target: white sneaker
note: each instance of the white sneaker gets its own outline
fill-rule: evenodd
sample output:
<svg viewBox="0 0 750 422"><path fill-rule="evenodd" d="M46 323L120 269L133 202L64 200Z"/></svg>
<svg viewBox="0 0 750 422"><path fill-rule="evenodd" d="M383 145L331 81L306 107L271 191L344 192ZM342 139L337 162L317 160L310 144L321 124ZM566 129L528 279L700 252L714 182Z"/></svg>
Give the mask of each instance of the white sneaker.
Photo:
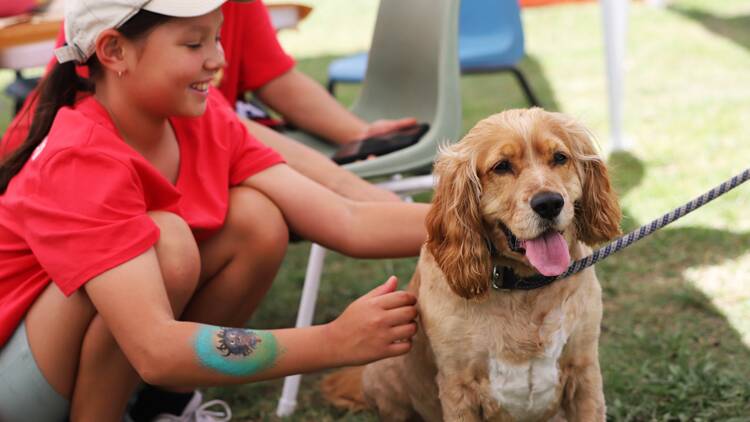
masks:
<svg viewBox="0 0 750 422"><path fill-rule="evenodd" d="M226 402L219 400L211 400L202 404L202 394L196 390L191 399L183 411L181 415L163 414L158 415L153 422L227 422L231 420L232 414L231 410ZM212 407L218 407L222 410L208 410Z"/></svg>

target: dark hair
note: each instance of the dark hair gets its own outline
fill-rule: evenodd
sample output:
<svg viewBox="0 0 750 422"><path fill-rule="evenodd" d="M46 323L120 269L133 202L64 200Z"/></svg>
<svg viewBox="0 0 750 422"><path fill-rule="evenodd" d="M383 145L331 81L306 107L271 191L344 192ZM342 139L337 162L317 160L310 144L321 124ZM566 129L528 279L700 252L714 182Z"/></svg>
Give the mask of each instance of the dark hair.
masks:
<svg viewBox="0 0 750 422"><path fill-rule="evenodd" d="M35 149L49 133L57 113L62 107L74 105L78 92L94 92L93 79L101 73L101 67L96 56L92 56L86 63L89 69L89 78L82 78L77 74L75 62L68 62L55 65L48 75L44 77L38 89L32 94L31 103L36 103L36 107L28 134L22 144L4 158L0 167L0 195L4 194L11 179L20 171ZM170 19L170 17L142 10L117 29L127 39L134 40L145 37L154 28Z"/></svg>

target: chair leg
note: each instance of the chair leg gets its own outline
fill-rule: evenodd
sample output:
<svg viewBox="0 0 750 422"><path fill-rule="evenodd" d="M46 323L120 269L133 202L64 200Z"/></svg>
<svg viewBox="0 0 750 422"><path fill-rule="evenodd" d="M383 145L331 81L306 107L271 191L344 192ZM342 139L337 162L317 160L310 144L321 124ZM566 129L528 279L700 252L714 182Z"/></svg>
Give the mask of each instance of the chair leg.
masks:
<svg viewBox="0 0 750 422"><path fill-rule="evenodd" d="M21 91L15 96L14 107L14 115L18 114L21 110L25 101L25 97ZM18 86L19 90L23 91L23 84L24 78L20 70L16 70L16 78L14 84Z"/></svg>
<svg viewBox="0 0 750 422"><path fill-rule="evenodd" d="M296 327L307 327L312 324L319 286L326 252L325 248L317 244L313 244L311 248L298 314L297 316ZM294 412L296 407L301 375L298 374L285 377L283 386L282 395L277 406L277 416L282 417L289 416Z"/></svg>
<svg viewBox="0 0 750 422"><path fill-rule="evenodd" d="M20 112L27 98L37 86L39 82L39 78L34 78L32 77L28 78L24 77L20 70L16 70L16 79L9 85L5 88L5 94L14 100L14 115Z"/></svg>
<svg viewBox="0 0 750 422"><path fill-rule="evenodd" d="M329 79L327 85L327 89L330 94L335 97L335 89L336 81L332 79Z"/></svg>
<svg viewBox="0 0 750 422"><path fill-rule="evenodd" d="M526 79L518 68L514 66L512 66L507 69L512 72L521 86L531 106L541 106L535 95L533 93Z"/></svg>
<svg viewBox="0 0 750 422"><path fill-rule="evenodd" d="M394 175L390 180L376 184L381 188L395 193L403 197L415 193L427 191L433 189L437 182L436 177L431 174L428 175L416 176L405 178L397 177L401 175Z"/></svg>

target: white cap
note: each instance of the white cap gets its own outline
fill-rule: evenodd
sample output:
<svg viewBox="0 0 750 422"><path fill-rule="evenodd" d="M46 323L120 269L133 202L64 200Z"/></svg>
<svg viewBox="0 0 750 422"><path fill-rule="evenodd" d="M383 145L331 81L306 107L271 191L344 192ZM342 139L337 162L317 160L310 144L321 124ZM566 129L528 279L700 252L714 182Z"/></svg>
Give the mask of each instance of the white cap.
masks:
<svg viewBox="0 0 750 422"><path fill-rule="evenodd" d="M65 36L67 45L54 50L59 63L74 61L83 64L95 53L95 45L97 38L102 31L112 28L118 28L141 10L145 10L156 13L173 17L193 17L207 14L221 6L226 0L65 0ZM250 0L232 0L236 1L252 1Z"/></svg>

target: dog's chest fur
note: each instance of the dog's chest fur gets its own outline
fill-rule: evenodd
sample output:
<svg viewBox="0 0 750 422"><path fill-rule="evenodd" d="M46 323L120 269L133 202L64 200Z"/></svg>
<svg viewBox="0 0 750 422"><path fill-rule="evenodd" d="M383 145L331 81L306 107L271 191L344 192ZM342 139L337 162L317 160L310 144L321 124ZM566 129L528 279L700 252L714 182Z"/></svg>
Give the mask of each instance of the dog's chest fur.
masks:
<svg viewBox="0 0 750 422"><path fill-rule="evenodd" d="M486 420L538 421L546 419L554 415L560 401L562 390L562 381L559 363L565 346L574 328L575 315L571 314L571 305L578 297L561 292L538 299L549 301L543 315L538 314L539 306L507 299L503 293L493 292L496 297L480 303L467 302L453 295L447 288L440 274L434 273L424 279L421 289L430 289L428 294L420 294L420 305L423 316L425 334L429 337L435 354L436 364L442 377L455 379L466 388L475 389L476 396L485 398L481 405Z"/></svg>
<svg viewBox="0 0 750 422"><path fill-rule="evenodd" d="M547 339L546 346L541 355L523 362L515 363L502 358L490 355L487 366L490 395L507 412L517 421L527 421L540 420L558 402L560 390L560 381L559 360L564 346L569 337L561 323L560 328Z"/></svg>

